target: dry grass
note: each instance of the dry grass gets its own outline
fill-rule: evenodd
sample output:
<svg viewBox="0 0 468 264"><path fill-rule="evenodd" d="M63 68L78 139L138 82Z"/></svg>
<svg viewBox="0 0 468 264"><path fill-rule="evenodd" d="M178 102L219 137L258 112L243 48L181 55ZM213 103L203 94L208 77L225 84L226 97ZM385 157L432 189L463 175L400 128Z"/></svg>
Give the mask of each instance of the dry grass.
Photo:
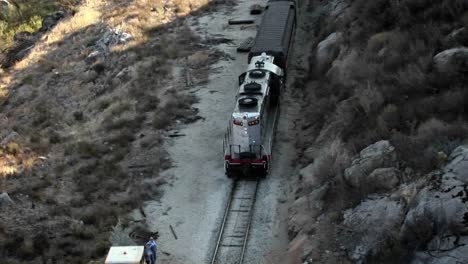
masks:
<svg viewBox="0 0 468 264"><path fill-rule="evenodd" d="M195 120L196 109L190 107L197 100L185 91L185 85L178 85L171 66L177 61L185 61L187 56L201 48L192 46L199 40L174 12L172 8L158 6L159 1L133 1L127 5L120 1L87 1L75 8L75 14L63 20L40 40L25 59L16 64L1 80L1 91L5 91L5 99L1 98L0 110L10 118L4 128L13 129L21 135L19 147L7 146L9 156L17 158L29 149L28 154L18 162L19 166L33 168L9 177L4 189L19 203L15 206L29 208L33 202L36 210L9 211L8 215L17 215L23 222L22 226L15 225L13 217L0 218L0 222L9 228L4 230L12 239L0 245L8 250L0 250L0 258L22 263L26 261L40 262L40 255L52 256L51 261L59 261L58 256L67 256L60 260L71 263L100 258L107 252L109 233L117 218L124 215L133 208L139 207L144 200L155 199L160 195L157 187L165 181L149 177L170 166L167 157L163 155L153 163L151 174L134 178L127 167L132 152L143 156L148 151L159 151L164 139L155 128L166 130L178 120L188 122ZM105 31L107 25L120 28L134 36L133 40L112 47L106 57L93 62L83 61L93 50L96 42ZM23 228L34 234L38 230L50 230L58 235L53 238L47 235L21 241ZM189 9L194 12L204 1L191 1ZM45 217L35 212L45 212L54 217ZM179 13L183 13L186 7L180 6ZM210 62L218 58L209 55ZM44 155L43 159L35 159L37 155ZM76 221L83 221L84 225L77 225ZM150 130L150 135L140 138ZM21 233L19 237L12 237L16 233ZM174 87L165 93L168 86ZM153 4L156 10L150 11Z"/></svg>
<svg viewBox="0 0 468 264"><path fill-rule="evenodd" d="M324 77L319 77L315 95L308 95L310 102L315 102L312 112L314 126L320 126L314 130L335 131L332 135L339 134L353 151L357 151L379 139L404 136L415 140L419 132L418 127L435 118L460 130L467 118L463 101L468 95L460 87L467 79L463 76L452 76L448 78L432 70L432 56L443 49L450 48L446 36L463 25L463 18L468 9L468 4L463 1L443 1L433 2L408 0L400 3L386 0L370 2L366 1L354 1L349 10L341 19L342 23L336 29L343 32L350 51L342 53L338 59L341 63L339 70L333 69ZM430 169L425 165L418 166L417 155L404 155L405 149L398 149L411 165L419 168ZM430 141L423 140L416 144L420 155L433 145ZM330 106L336 102L338 106L334 109ZM326 111L317 110L317 107L327 109ZM335 115L328 113L335 110ZM421 21L426 25L421 27Z"/></svg>
<svg viewBox="0 0 468 264"><path fill-rule="evenodd" d="M0 178L12 175L26 171L32 168L34 164L36 157L35 153L14 141L10 141L4 145L0 145Z"/></svg>

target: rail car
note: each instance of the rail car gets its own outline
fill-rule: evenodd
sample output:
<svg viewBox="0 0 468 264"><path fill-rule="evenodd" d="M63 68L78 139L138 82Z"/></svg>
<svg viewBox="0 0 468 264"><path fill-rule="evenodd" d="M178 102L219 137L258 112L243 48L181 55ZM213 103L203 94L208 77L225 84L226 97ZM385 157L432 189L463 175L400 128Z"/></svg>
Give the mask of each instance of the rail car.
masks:
<svg viewBox="0 0 468 264"><path fill-rule="evenodd" d="M267 176L270 167L273 137L277 116L280 92L285 82L285 72L288 60L288 54L291 47L296 23L296 7L294 1L269 1L266 8L253 45L248 56L248 65L246 71L239 76L239 88L236 98L237 102L230 119L223 143L225 172L228 177L247 176Z"/></svg>

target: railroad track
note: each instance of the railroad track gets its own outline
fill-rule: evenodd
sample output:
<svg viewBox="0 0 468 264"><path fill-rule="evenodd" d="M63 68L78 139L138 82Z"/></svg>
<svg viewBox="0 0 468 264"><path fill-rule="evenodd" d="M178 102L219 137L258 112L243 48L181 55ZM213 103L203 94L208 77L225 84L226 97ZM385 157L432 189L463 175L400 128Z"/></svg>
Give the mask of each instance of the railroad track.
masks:
<svg viewBox="0 0 468 264"><path fill-rule="evenodd" d="M259 180L236 180L233 185L229 199L227 203L217 242L211 259L211 264L242 264L245 256L254 207L259 183Z"/></svg>

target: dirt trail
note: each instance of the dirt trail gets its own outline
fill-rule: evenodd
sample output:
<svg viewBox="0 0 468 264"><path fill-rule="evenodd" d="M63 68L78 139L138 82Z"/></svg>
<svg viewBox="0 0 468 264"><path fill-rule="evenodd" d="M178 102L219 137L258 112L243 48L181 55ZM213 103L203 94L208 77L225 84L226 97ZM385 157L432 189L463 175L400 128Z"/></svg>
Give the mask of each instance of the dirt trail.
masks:
<svg viewBox="0 0 468 264"><path fill-rule="evenodd" d="M241 43L247 37L255 35L255 26L227 26L227 19L246 17L249 13L249 7L257 1L241 0L236 7L223 8L219 12L188 20L188 24L203 38L211 37L232 39L233 43L214 45L211 50L218 49L227 54L227 58L231 57L235 60L222 60L212 66L208 83L193 88L194 93L201 101L195 105L199 110L200 120L192 124L182 127L178 132L186 136L167 141L166 147L174 163L174 167L164 172L164 177L170 179L168 184L163 187L164 195L160 201L148 202L144 208L151 229L159 231L161 235L160 240L160 247L162 251L170 254L160 254L160 260L165 263L206 263L210 256L212 246L232 182L224 176L222 157L222 140L227 124L227 120L234 106L237 89L237 77L245 68L247 59L246 54L240 54L236 52L236 45ZM171 224L178 238L176 240L170 229Z"/></svg>
<svg viewBox="0 0 468 264"><path fill-rule="evenodd" d="M164 172L166 178L172 179L163 188L164 194L161 200L147 203L144 209L151 229L160 231L160 248L164 253L159 257L165 263L208 263L210 258L225 205L232 183L224 174L221 145L229 116L234 106L237 89L237 77L246 67L247 55L236 53L236 46L246 38L255 35L256 26L227 26L227 19L248 17L250 5L257 3L265 4L264 1L239 0L236 7L223 9L219 12L192 19L188 22L196 33L203 38L211 37L232 39L233 43L214 45L211 50L218 49L227 54L226 58L233 58L233 60L222 60L212 66L208 84L193 87L194 94L201 100L196 106L202 119L192 124L182 127L178 132L185 135L168 141L166 147L174 163L174 167ZM289 203L290 181L293 169L291 165L296 156L292 131L297 115L298 104L292 97L291 90L286 90L283 95L277 131L277 137L273 153L274 160L271 174L260 184L246 256L245 263L257 264L262 263L285 263L288 245L287 215ZM304 54L293 55L295 60L300 62ZM169 228L173 226L177 239L173 235ZM293 81L295 75L291 74L289 84ZM257 16L256 25L261 21Z"/></svg>

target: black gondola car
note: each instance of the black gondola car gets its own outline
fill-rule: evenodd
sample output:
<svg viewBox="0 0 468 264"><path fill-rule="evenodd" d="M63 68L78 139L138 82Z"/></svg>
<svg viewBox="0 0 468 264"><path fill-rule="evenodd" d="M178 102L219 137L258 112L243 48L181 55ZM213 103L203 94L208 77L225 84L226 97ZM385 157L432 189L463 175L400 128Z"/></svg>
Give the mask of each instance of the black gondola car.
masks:
<svg viewBox="0 0 468 264"><path fill-rule="evenodd" d="M256 37L255 42L249 53L248 59L249 63L252 57L260 55L265 52L268 55L274 56L274 64L285 70L286 69L288 53L292 42L296 21L296 10L294 1L274 1L270 0L266 8L259 28Z"/></svg>

